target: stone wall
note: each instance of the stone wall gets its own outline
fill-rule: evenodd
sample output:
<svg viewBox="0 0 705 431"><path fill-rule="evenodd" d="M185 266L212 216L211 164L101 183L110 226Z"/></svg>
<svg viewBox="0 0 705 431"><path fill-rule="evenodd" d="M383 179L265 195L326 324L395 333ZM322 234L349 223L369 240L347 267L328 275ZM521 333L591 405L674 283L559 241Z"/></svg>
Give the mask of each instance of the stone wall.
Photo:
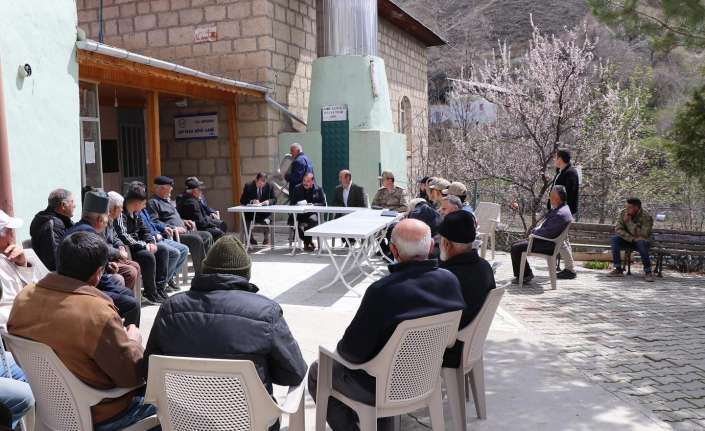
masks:
<svg viewBox="0 0 705 431"><path fill-rule="evenodd" d="M416 162L427 141L428 131L427 123L428 115L428 95L427 88L428 60L426 47L411 35L380 17L378 48L379 54L385 61L390 90L391 102L396 132L404 133L400 128L400 106L403 98L407 96L411 104L411 119L412 123L411 138L411 146L407 141L407 164L409 176L413 178L416 174L412 168L412 158Z"/></svg>

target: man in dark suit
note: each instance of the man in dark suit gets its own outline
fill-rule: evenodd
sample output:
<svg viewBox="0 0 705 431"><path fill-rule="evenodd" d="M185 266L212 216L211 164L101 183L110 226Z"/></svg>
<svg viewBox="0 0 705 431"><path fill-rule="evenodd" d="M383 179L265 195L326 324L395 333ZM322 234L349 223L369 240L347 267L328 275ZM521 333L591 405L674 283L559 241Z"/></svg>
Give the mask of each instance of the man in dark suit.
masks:
<svg viewBox="0 0 705 431"><path fill-rule="evenodd" d="M312 205L326 206L326 198L323 190L316 185L314 181L314 177L313 173L306 173L303 178L303 182L294 188L290 200L290 205L297 205L300 201ZM303 238L304 244L304 250L309 251L315 250L313 243L312 238L304 235L304 231L317 226L319 221L317 213L304 213L296 216L298 224L299 238Z"/></svg>
<svg viewBox="0 0 705 431"><path fill-rule="evenodd" d="M224 221L220 220L218 214L209 213L207 206L203 204L202 200L204 183L195 177L189 177L186 181L186 191L176 198L177 210L182 219L191 220L195 223L197 230L209 232L212 236L214 242L223 236L227 230L227 226Z"/></svg>
<svg viewBox="0 0 705 431"><path fill-rule="evenodd" d="M352 183L351 172L346 169L340 171L339 176L340 185L336 187L334 200L332 205L342 207L367 207L367 201L363 187L357 185Z"/></svg>
<svg viewBox="0 0 705 431"><path fill-rule="evenodd" d="M574 219L577 221L578 215L579 191L579 175L577 170L571 163L571 152L561 149L556 152L555 161L556 171L549 195L555 186L559 185L564 186L567 194L567 204ZM557 278L562 279L576 279L576 274L574 267L574 263L571 246L568 240L562 246L560 252L560 257L565 263L565 268L557 274ZM551 203L549 199L547 206L549 212L551 209Z"/></svg>
<svg viewBox="0 0 705 431"><path fill-rule="evenodd" d="M255 180L245 185L240 201L241 205L249 205L266 206L276 204L276 198L273 187L268 181L267 173L261 172L256 175ZM264 224L269 225L270 221L271 213L244 213L248 230L254 215L255 224ZM266 229L261 229L264 237L263 244L265 245L269 244L269 240ZM253 234L250 237L250 244L257 245L257 241L255 240ZM254 234L256 228L251 232Z"/></svg>

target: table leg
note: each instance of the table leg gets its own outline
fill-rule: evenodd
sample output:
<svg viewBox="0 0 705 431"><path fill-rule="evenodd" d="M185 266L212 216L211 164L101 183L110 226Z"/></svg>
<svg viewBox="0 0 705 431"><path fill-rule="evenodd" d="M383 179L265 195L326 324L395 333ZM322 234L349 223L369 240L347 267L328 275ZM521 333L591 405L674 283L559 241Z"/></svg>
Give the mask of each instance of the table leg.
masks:
<svg viewBox="0 0 705 431"><path fill-rule="evenodd" d="M336 271L336 275L332 281L316 290L320 292L330 287L340 280L346 288L360 298L361 295L357 292L354 289L344 278L344 270L353 254L353 251L350 247L344 261L343 261L342 265L338 265L333 252L332 248L328 246L327 242L325 242L325 247L328 254L331 260Z"/></svg>
<svg viewBox="0 0 705 431"><path fill-rule="evenodd" d="M298 222L296 214L292 214L293 216L294 239L294 243L291 251L291 255L294 256L299 246L299 241Z"/></svg>
<svg viewBox="0 0 705 431"><path fill-rule="evenodd" d="M243 225L243 230L245 238L244 237L245 243L245 247L246 251L249 251L250 247L250 240L252 232L252 229L255 222L256 217L256 213L253 213L253 218L248 228L247 223L245 217L245 213L241 213L241 218Z"/></svg>

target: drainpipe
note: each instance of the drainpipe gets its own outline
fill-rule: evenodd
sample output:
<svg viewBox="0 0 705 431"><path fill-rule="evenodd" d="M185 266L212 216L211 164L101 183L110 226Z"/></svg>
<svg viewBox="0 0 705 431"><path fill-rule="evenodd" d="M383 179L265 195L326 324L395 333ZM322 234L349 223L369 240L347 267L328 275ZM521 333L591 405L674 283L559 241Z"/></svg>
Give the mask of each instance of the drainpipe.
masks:
<svg viewBox="0 0 705 431"><path fill-rule="evenodd" d="M9 144L6 119L4 91L2 80L2 62L0 57L0 208L11 216L14 215L10 166Z"/></svg>

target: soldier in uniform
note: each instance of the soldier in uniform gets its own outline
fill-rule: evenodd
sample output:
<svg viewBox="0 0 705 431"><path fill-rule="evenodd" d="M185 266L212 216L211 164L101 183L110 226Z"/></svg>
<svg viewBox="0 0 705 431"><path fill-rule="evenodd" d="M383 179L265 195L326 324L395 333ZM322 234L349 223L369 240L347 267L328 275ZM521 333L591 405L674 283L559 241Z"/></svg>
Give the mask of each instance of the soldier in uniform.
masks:
<svg viewBox="0 0 705 431"><path fill-rule="evenodd" d="M376 193L372 205L374 207L378 207L390 209L399 212L404 212L408 211L408 207L405 189L394 185L395 180L394 175L391 171L384 171L382 174L383 186Z"/></svg>
<svg viewBox="0 0 705 431"><path fill-rule="evenodd" d="M435 209L439 209L441 206L444 194L444 192L446 193L451 183L445 179L441 178L435 178L430 184L428 188L429 192L430 203Z"/></svg>

